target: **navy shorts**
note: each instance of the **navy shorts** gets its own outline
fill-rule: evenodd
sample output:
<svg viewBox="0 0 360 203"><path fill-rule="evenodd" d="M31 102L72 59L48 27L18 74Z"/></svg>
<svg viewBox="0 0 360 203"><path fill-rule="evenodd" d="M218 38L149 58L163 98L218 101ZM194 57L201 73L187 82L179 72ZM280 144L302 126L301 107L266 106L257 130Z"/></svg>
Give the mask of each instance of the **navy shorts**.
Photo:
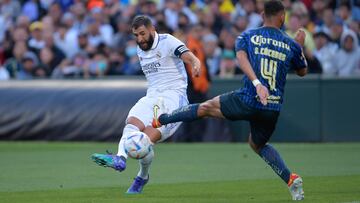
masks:
<svg viewBox="0 0 360 203"><path fill-rule="evenodd" d="M233 121L240 120L246 120L250 122L252 140L256 145L261 146L265 145L269 140L273 133L278 119L279 113L278 111L265 110L253 108L247 105L241 100L240 96L234 92L231 92L220 95L220 108L223 115L228 119Z"/></svg>

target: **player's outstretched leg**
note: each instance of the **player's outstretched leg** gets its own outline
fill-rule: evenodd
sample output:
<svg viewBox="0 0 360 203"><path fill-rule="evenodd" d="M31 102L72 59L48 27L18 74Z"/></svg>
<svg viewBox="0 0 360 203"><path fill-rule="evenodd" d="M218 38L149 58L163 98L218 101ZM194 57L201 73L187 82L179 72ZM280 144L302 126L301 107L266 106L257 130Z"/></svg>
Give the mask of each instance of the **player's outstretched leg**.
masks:
<svg viewBox="0 0 360 203"><path fill-rule="evenodd" d="M258 153L267 164L271 166L271 167L277 175L279 175L282 180L288 185L293 200L304 200L303 182L301 178L301 177L296 174L291 174L290 170L287 167L280 155L275 148L268 144L267 144L257 151L259 152Z"/></svg>
<svg viewBox="0 0 360 203"><path fill-rule="evenodd" d="M139 160L140 170L134 180L132 184L127 191L127 194L140 194L142 191L144 186L148 183L149 179L149 171L154 155L154 151L152 150L149 154L142 159Z"/></svg>
<svg viewBox="0 0 360 203"><path fill-rule="evenodd" d="M197 113L199 106L199 104L191 104L182 107L176 110L171 113L163 113L161 108L159 105L155 105L154 108L154 115L152 125L155 128L162 127L160 126L181 121L188 122L193 121L199 119Z"/></svg>
<svg viewBox="0 0 360 203"><path fill-rule="evenodd" d="M127 124L124 128L123 130L123 134L118 146L118 151L117 155L110 154L100 154L96 153L91 156L92 160L96 163L101 166L108 167L112 168L120 172L125 170L126 168L126 160L128 156L125 151L124 144L125 141L127 136L131 133L139 130L136 126L131 124Z"/></svg>

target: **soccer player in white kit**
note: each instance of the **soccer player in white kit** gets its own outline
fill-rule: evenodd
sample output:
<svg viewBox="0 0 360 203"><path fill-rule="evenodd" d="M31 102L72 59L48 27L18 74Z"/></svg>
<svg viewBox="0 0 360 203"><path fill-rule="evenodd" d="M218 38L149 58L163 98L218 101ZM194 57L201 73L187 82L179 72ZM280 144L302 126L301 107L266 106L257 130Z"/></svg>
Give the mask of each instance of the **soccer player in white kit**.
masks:
<svg viewBox="0 0 360 203"><path fill-rule="evenodd" d="M138 45L137 50L137 54L139 58L142 70L147 78L148 86L146 96L142 97L131 109L128 115L121 139L118 148L118 152L116 155L110 154L93 154L92 159L98 164L105 167L110 167L120 172L125 170L127 155L124 149L124 143L126 138L132 133L139 131L145 133L153 144L163 141L172 135L177 129L181 123L170 124L159 128L154 128L151 126L153 109L154 105L158 103L160 99L170 112L188 104L186 91L187 87L187 76L185 67L183 62L191 64L193 76L198 76L200 71L200 61L193 53L189 51L185 44L170 34L158 34L155 29L150 19L142 15L135 17L132 23L132 31L135 37ZM134 194L141 193L144 186L149 181L149 169L154 156L154 151L152 151L142 159L139 160L140 165L140 169L132 184L126 193Z"/></svg>

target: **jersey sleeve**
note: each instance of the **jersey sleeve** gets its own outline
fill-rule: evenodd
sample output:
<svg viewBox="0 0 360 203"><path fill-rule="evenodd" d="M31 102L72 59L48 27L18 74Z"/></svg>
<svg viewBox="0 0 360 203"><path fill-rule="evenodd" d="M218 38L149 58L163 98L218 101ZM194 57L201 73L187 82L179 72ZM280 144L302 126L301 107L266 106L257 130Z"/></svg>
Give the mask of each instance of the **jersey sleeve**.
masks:
<svg viewBox="0 0 360 203"><path fill-rule="evenodd" d="M178 39L171 35L168 35L168 37L167 35L168 41L167 45L170 50L170 54L173 56L178 57L180 58L182 54L190 50L185 46L185 44Z"/></svg>
<svg viewBox="0 0 360 203"><path fill-rule="evenodd" d="M247 39L248 37L247 32L243 32L240 36L237 37L235 44L235 51L237 52L241 50L246 51L244 52L248 52L248 48Z"/></svg>
<svg viewBox="0 0 360 203"><path fill-rule="evenodd" d="M292 61L292 68L296 70L299 69L301 69L307 67L307 62L301 47L296 43L294 41L293 46L293 57L291 63Z"/></svg>

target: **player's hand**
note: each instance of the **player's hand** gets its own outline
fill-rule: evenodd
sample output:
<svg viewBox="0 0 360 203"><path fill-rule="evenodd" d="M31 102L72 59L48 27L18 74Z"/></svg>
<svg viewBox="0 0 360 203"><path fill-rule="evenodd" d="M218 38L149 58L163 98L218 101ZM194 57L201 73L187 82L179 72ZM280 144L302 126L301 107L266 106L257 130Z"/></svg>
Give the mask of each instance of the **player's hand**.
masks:
<svg viewBox="0 0 360 203"><path fill-rule="evenodd" d="M269 96L269 92L267 88L268 87L263 86L265 85L259 84L256 87L256 91L258 96L259 96L260 101L265 107L267 104L267 99Z"/></svg>
<svg viewBox="0 0 360 203"><path fill-rule="evenodd" d="M199 61L198 61L194 63L192 67L192 77L199 77L200 75L200 71L201 65Z"/></svg>
<svg viewBox="0 0 360 203"><path fill-rule="evenodd" d="M294 40L298 43L303 47L305 42L306 34L303 30L299 29L296 34Z"/></svg>

